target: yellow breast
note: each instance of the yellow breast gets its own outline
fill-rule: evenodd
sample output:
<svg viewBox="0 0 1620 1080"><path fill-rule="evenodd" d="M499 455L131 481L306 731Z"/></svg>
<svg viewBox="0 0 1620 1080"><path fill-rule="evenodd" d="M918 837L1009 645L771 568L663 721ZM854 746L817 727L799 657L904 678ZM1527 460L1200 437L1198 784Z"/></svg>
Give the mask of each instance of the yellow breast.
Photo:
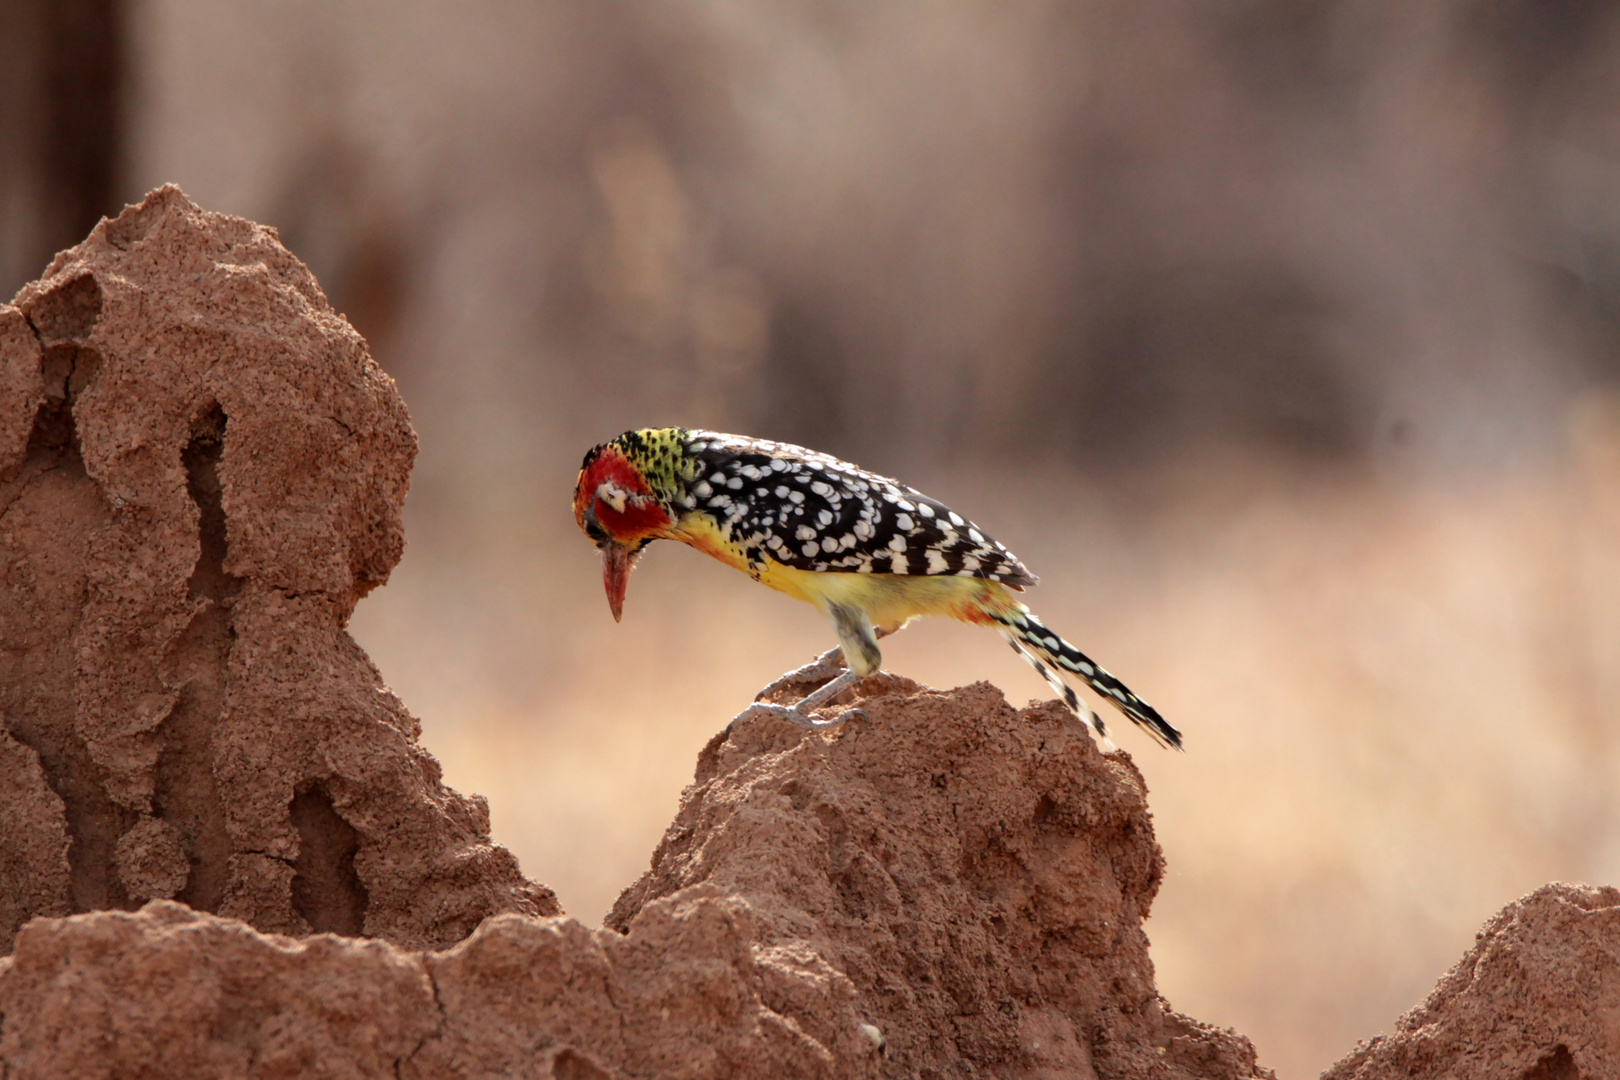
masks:
<svg viewBox="0 0 1620 1080"><path fill-rule="evenodd" d="M801 570L767 559L756 573L740 550L728 543L712 521L700 515L683 520L671 536L753 577L771 588L824 610L831 604L862 610L876 627L894 627L920 615L942 615L977 624L989 623L986 611L1004 611L1017 604L1003 584L980 578L943 575L903 575Z"/></svg>

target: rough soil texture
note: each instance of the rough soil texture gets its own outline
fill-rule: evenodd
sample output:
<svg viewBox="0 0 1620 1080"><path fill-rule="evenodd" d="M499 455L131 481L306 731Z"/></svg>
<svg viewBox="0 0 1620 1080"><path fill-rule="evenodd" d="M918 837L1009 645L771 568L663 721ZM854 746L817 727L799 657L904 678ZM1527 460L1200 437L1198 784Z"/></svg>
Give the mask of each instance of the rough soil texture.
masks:
<svg viewBox="0 0 1620 1080"><path fill-rule="evenodd" d="M1140 775L1124 752L1104 753L1057 703L1016 711L985 683L942 694L881 674L853 691L865 713L822 735L766 720L735 725L712 739L650 868L596 931L566 917L490 838L484 803L446 790L411 718L342 628L356 602L395 566L414 437L392 383L270 229L202 210L168 187L98 229L0 312L0 948L0 1080L137 1077L929 1078L1227 1080L1267 1077L1247 1039L1176 1014L1157 993L1143 925L1164 871ZM1334 1069L1331 1080L1437 1077L1573 1080L1620 1076L1620 891L1553 885L1508 908L1424 1005Z"/></svg>
<svg viewBox="0 0 1620 1080"><path fill-rule="evenodd" d="M1449 1078L1476 1080L1610 1080L1620 1076L1620 889L1555 882L1507 906L1483 927L1473 948L1443 978L1423 1003L1399 1019L1394 1033L1367 1041L1323 1075L1323 1080L1423 1080Z"/></svg>
<svg viewBox="0 0 1620 1080"><path fill-rule="evenodd" d="M489 838L487 808L444 788L408 714L342 628L358 599L385 579L402 551L401 510L416 445L401 400L358 338L269 229L201 210L170 187L103 225L0 311L0 911L0 1077L64 1076L1017 1077L1245 1078L1263 1074L1247 1041L1176 1015L1157 996L1142 926L1163 871L1139 775L1124 754L1104 755L1059 707L1016 712L984 684L943 695L881 677L862 686L866 716L825 737L764 720L715 737L648 874L626 893L605 930L568 920Z"/></svg>
<svg viewBox="0 0 1620 1080"><path fill-rule="evenodd" d="M417 745L418 726L342 628L358 599L385 580L403 550L401 514L416 442L396 387L271 229L198 209L176 188L165 188L97 229L0 310L0 815L0 952L29 917L134 907L166 897L273 932L363 934L418 948L449 946L495 912L554 913L554 897L523 879L509 853L489 841L487 806L443 788L437 763Z"/></svg>
<svg viewBox="0 0 1620 1080"><path fill-rule="evenodd" d="M867 681L866 720L849 721L835 739L801 738L781 724L740 727L716 737L701 754L697 776L647 873L619 899L607 923L624 931L650 903L702 884L748 901L758 920L761 951L810 957L843 975L864 1016L887 1036L886 1069L898 1076L1248 1077L1262 1074L1248 1040L1175 1014L1157 994L1143 923L1164 872L1139 773L1124 753L1103 754L1070 714L1055 702L1016 713L993 687L980 683L943 695L883 675Z"/></svg>
<svg viewBox="0 0 1620 1080"><path fill-rule="evenodd" d="M983 683L944 695L877 678L864 687L867 717L825 737L764 719L715 738L649 873L618 904L609 929L592 930L567 917L496 916L452 949L425 953L324 934L294 941L158 900L139 910L34 921L20 933L14 957L0 962L0 1062L9 1077L221 1076L874 1078L879 1077L1267 1078L1247 1040L1176 1015L1156 994L1142 921L1162 872L1140 777L1124 753L1104 755L1057 705L1016 712Z"/></svg>

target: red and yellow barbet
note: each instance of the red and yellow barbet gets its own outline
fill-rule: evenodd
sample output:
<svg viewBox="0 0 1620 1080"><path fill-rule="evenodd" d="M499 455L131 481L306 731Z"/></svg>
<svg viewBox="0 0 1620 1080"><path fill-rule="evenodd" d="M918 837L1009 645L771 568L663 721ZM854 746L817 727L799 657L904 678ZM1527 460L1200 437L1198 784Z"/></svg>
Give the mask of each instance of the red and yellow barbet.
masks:
<svg viewBox="0 0 1620 1080"><path fill-rule="evenodd" d="M996 629L1100 736L1107 737L1105 724L1056 673L1074 673L1163 745L1181 747L1181 733L1122 683L1048 628L1012 595L1036 580L1012 553L958 513L904 485L803 447L700 430L666 428L631 431L588 451L573 495L576 521L602 552L604 583L614 618L620 619L630 571L646 545L661 538L681 541L825 612L837 634L847 671L793 707L755 704L750 711L764 711L812 729L838 724L808 715L854 681L877 670L882 659L876 639L921 615L943 615Z"/></svg>

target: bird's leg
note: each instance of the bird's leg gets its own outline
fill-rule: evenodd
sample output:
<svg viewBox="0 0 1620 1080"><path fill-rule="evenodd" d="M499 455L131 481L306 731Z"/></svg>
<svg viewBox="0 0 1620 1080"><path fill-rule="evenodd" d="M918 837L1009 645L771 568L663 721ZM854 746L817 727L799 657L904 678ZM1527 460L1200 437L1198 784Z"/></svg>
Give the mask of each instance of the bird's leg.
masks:
<svg viewBox="0 0 1620 1080"><path fill-rule="evenodd" d="M839 674L845 667L841 647L836 646L813 661L778 678L763 688L756 694L755 701L760 701L772 697L779 691L794 685L826 682Z"/></svg>
<svg viewBox="0 0 1620 1080"><path fill-rule="evenodd" d="M865 717L860 709L847 710L836 718L821 720L810 715L811 711L832 702L841 693L868 675L878 673L882 657L875 641L903 628L911 619L874 628L863 610L829 603L827 612L840 638L840 644L810 663L775 680L756 695L755 703L734 718L732 722L767 716L784 720L811 731L829 730L856 716ZM790 707L760 701L790 686L828 681ZM847 666L850 656L855 658L854 668Z"/></svg>
<svg viewBox="0 0 1620 1080"><path fill-rule="evenodd" d="M864 677L854 670L845 670L842 674L802 699L793 708L804 713L830 703L843 691L861 680Z"/></svg>
<svg viewBox="0 0 1620 1080"><path fill-rule="evenodd" d="M856 671L844 670L840 675L791 706L786 706L756 702L733 718L733 723L767 716L787 721L807 730L816 731L829 730L841 726L848 714L824 720L811 716L810 711L829 703L843 691L863 678Z"/></svg>
<svg viewBox="0 0 1620 1080"><path fill-rule="evenodd" d="M811 662L774 680L756 695L755 703L733 718L732 723L768 716L787 721L808 730L827 730L841 726L843 717L822 721L809 715L809 711L827 703L860 678L855 672L846 670L841 646L830 650ZM761 701L790 686L815 683L823 684L790 707Z"/></svg>
<svg viewBox="0 0 1620 1080"><path fill-rule="evenodd" d="M810 716L811 711L831 702L843 691L877 670L882 658L875 641L900 627L873 628L863 611L829 604L828 612L842 643L810 663L777 679L758 693L755 703L734 718L733 723L748 718L771 716L813 731L839 727L852 713L859 714L861 710L851 710L834 719L820 720ZM759 701L791 685L822 681L830 678L827 682L791 706L770 704ZM847 668L847 658L852 655L857 659L855 667Z"/></svg>

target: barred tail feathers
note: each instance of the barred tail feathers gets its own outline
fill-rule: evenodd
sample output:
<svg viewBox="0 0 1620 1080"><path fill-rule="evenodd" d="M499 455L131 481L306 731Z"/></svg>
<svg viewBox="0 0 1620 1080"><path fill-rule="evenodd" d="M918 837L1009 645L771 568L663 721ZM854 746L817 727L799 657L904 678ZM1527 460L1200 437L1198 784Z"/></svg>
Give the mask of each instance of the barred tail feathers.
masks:
<svg viewBox="0 0 1620 1080"><path fill-rule="evenodd" d="M1109 747L1114 746L1108 736L1106 725L1100 716L1068 685L1053 671L1010 629L1002 629L1002 635L1016 653L1032 666L1039 675L1058 693L1070 710L1077 714L1083 722L1091 726L1099 738Z"/></svg>
<svg viewBox="0 0 1620 1080"><path fill-rule="evenodd" d="M1110 673L1052 631L1021 603L1010 609L990 616L1003 627L1002 633L1014 650L1026 659L1045 680L1059 692L1066 704L1106 739L1106 728L1101 719L1047 665L1076 674L1095 691L1104 696L1161 745L1181 748L1181 733L1155 710Z"/></svg>

